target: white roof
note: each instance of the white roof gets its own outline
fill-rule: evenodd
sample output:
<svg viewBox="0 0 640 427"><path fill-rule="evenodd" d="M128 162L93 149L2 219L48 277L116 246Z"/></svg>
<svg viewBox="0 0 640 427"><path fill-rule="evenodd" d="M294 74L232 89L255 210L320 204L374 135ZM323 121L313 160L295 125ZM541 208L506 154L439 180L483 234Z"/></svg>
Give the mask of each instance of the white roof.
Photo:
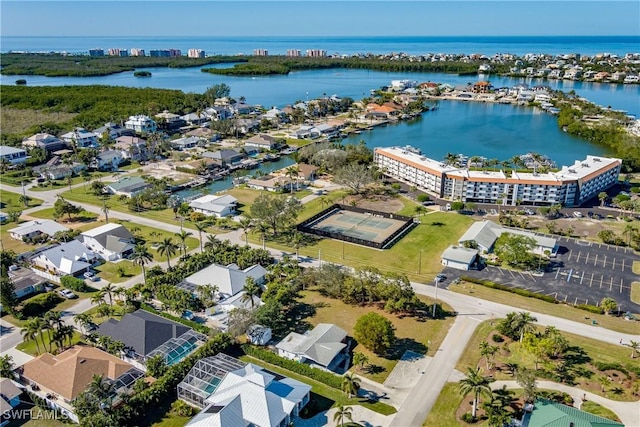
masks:
<svg viewBox="0 0 640 427"><path fill-rule="evenodd" d="M193 427L246 427L249 423L242 418L242 404L240 396L236 396L227 400L221 404L212 403L207 406L187 423L186 426Z"/></svg>
<svg viewBox="0 0 640 427"><path fill-rule="evenodd" d="M189 204L189 206L195 209L199 209L219 213L224 211L224 210L234 206L237 202L236 198L230 195L217 196L215 195L205 195L205 196L192 200Z"/></svg>
<svg viewBox="0 0 640 427"><path fill-rule="evenodd" d="M17 227L8 231L12 234L16 234L22 236L30 234L36 231L40 232L47 235L52 236L57 232L70 230L68 228L59 224L55 221L51 220L35 220L26 222L21 224Z"/></svg>
<svg viewBox="0 0 640 427"><path fill-rule="evenodd" d="M473 223L458 241L460 243L467 241L475 241L481 247L487 250L491 248L497 239L501 234L506 233L516 234L530 237L534 239L538 247L553 249L557 243L556 239L538 235L527 231L507 228L488 220Z"/></svg>
<svg viewBox="0 0 640 427"><path fill-rule="evenodd" d="M107 233L119 228L124 227L120 224L114 223L110 223L82 232L83 235L90 237L94 237L102 234Z"/></svg>
<svg viewBox="0 0 640 427"><path fill-rule="evenodd" d="M266 274L266 270L261 266L257 264L241 271L238 266L234 264L225 267L217 264L213 264L201 270L186 278L184 281L196 285L217 285L220 293L231 295L235 295L242 290L248 277L251 277L260 283Z"/></svg>
<svg viewBox="0 0 640 427"><path fill-rule="evenodd" d="M303 335L293 332L286 336L281 342L276 345L276 348L306 357L325 367L329 365L339 352L347 346L342 341L347 335L346 331L332 324L324 323L320 323L315 328Z"/></svg>
<svg viewBox="0 0 640 427"><path fill-rule="evenodd" d="M458 246L451 245L442 253L442 258L453 261L458 262L469 264L473 261L476 256L478 252L477 250Z"/></svg>
<svg viewBox="0 0 640 427"><path fill-rule="evenodd" d="M91 264L80 259L90 260L96 257L94 253L88 249L77 240L73 240L43 252L38 256L49 260L57 269L66 274L74 274L79 271L91 266Z"/></svg>
<svg viewBox="0 0 640 427"><path fill-rule="evenodd" d="M4 155L20 153L24 153L26 152L24 149L1 145L0 148L0 155Z"/></svg>

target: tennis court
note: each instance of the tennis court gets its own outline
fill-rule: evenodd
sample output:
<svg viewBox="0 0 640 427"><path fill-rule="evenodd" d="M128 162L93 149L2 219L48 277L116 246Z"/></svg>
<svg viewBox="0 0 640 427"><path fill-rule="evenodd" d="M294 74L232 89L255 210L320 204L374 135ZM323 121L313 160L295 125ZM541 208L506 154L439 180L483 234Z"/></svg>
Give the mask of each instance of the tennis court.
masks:
<svg viewBox="0 0 640 427"><path fill-rule="evenodd" d="M364 213L335 209L324 217L320 217L316 222L306 225L312 229L328 233L334 233L354 238L370 241L376 243L381 243L395 232L405 226L406 221L398 220L390 218L385 218L374 213Z"/></svg>

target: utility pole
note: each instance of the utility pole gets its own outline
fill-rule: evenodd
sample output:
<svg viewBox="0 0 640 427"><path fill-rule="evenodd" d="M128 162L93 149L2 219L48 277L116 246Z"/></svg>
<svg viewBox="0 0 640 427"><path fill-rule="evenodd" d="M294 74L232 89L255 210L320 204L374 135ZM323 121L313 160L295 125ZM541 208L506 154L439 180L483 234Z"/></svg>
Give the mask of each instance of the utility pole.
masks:
<svg viewBox="0 0 640 427"><path fill-rule="evenodd" d="M439 280L436 276L435 283L435 298L434 302L433 311L432 317L435 319L436 312L437 298L437 293Z"/></svg>

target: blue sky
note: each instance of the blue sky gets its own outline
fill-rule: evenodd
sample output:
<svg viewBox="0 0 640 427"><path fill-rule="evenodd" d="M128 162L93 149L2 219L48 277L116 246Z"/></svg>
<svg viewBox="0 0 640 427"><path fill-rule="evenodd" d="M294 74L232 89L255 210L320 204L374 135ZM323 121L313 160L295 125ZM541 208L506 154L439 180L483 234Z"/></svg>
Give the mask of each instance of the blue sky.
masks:
<svg viewBox="0 0 640 427"><path fill-rule="evenodd" d="M586 0L562 1L429 1L246 1L242 0L162 1L153 0L141 1L58 1L2 0L0 7L1 35L6 36L303 36L395 36L412 35L435 36L510 35L640 35L640 1L590 1Z"/></svg>

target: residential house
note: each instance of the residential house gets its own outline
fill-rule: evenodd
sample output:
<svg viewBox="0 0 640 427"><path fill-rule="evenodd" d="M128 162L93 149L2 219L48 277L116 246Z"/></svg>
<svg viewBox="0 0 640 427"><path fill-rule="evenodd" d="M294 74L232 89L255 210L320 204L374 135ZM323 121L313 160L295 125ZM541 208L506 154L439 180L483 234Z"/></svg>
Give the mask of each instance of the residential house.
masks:
<svg viewBox="0 0 640 427"><path fill-rule="evenodd" d="M127 177L120 178L117 182L109 183L105 186L106 191L111 194L120 195L124 195L128 197L131 197L140 193L147 189L151 188L153 186L140 177Z"/></svg>
<svg viewBox="0 0 640 427"><path fill-rule="evenodd" d="M17 227L9 230L9 233L12 238L22 241L43 235L51 237L55 235L58 232L68 231L69 229L53 220L39 219L22 223Z"/></svg>
<svg viewBox="0 0 640 427"><path fill-rule="evenodd" d="M129 349L125 355L126 360L138 366L143 366L147 359L160 354L168 365L172 365L181 361L206 341L207 337L182 324L144 310L140 309L132 313L127 313L119 320L111 318L99 325L96 333L124 343L125 347Z"/></svg>
<svg viewBox="0 0 640 427"><path fill-rule="evenodd" d="M321 134L322 135L331 138L339 136L340 133L338 129L334 126L328 123L317 124L316 128Z"/></svg>
<svg viewBox="0 0 640 427"><path fill-rule="evenodd" d="M475 93L488 93L491 91L492 87L489 81L479 81L475 83L474 83L472 88L472 92Z"/></svg>
<svg viewBox="0 0 640 427"><path fill-rule="evenodd" d="M87 130L83 128L75 128L75 129L62 135L61 138L71 147L75 147L79 149L94 148L98 148L99 145L96 134Z"/></svg>
<svg viewBox="0 0 640 427"><path fill-rule="evenodd" d="M188 137L184 137L173 140L170 141L170 144L173 149L180 151L197 147L203 141L199 138L194 136L190 136Z"/></svg>
<svg viewBox="0 0 640 427"><path fill-rule="evenodd" d="M214 121L223 120L233 117L234 113L228 106L223 106L220 105L208 108L203 112L208 118Z"/></svg>
<svg viewBox="0 0 640 427"><path fill-rule="evenodd" d="M299 171L299 177L306 181L315 181L319 167L309 164L299 163L297 164Z"/></svg>
<svg viewBox="0 0 640 427"><path fill-rule="evenodd" d="M578 427L625 427L621 423L568 406L550 400L542 399L536 399L532 409L528 404L521 424L527 427L553 427L557 426Z"/></svg>
<svg viewBox="0 0 640 427"><path fill-rule="evenodd" d="M57 180L65 178L69 176L79 175L83 171L87 169L85 164L77 162L73 162L70 164L66 163L58 156L53 156L47 163L33 167L33 172L44 179Z"/></svg>
<svg viewBox="0 0 640 427"><path fill-rule="evenodd" d="M237 206L237 199L230 195L216 196L218 195L206 195L199 198L192 200L189 204L193 211L202 213L208 216L223 217L234 214Z"/></svg>
<svg viewBox="0 0 640 427"><path fill-rule="evenodd" d="M264 113L261 117L261 119L265 119L268 120L275 125L276 125L285 121L286 121L287 114L283 111L282 111L275 107L272 107L272 108Z"/></svg>
<svg viewBox="0 0 640 427"><path fill-rule="evenodd" d="M154 117L156 122L160 128L165 130L174 131L181 127L186 125L186 121L178 114L171 113L166 110L161 113L155 115Z"/></svg>
<svg viewBox="0 0 640 427"><path fill-rule="evenodd" d="M35 394L46 402L47 406L57 410L66 415L75 422L79 421L74 411L73 400L88 388L95 375L101 376L105 380L112 385L111 395L113 404L120 402L122 394L129 394L136 380L144 377L144 373L121 359L94 347L80 345L76 345L57 355L45 353L26 363L23 367L22 380L28 391Z"/></svg>
<svg viewBox="0 0 640 427"><path fill-rule="evenodd" d="M200 127L190 131L184 135L188 137L194 136L192 137L197 137L204 141L211 142L217 142L220 138L220 134L217 132L208 128L204 128Z"/></svg>
<svg viewBox="0 0 640 427"><path fill-rule="evenodd" d="M245 118L235 120L234 127L236 132L244 135L258 130L260 125L259 121L255 119Z"/></svg>
<svg viewBox="0 0 640 427"><path fill-rule="evenodd" d="M316 128L315 126L303 125L293 132L292 137L299 139L314 139L318 138L322 135L321 131Z"/></svg>
<svg viewBox="0 0 640 427"><path fill-rule="evenodd" d="M143 115L138 115L134 116L130 116L128 120L125 123L125 127L133 130L138 134L145 134L154 132L157 130L157 126L156 122L147 116Z"/></svg>
<svg viewBox="0 0 640 427"><path fill-rule="evenodd" d="M248 180L247 184L250 188L260 190L264 190L272 192L276 192L285 191L289 190L292 181L289 177L285 176L276 176L271 174Z"/></svg>
<svg viewBox="0 0 640 427"><path fill-rule="evenodd" d="M265 346L271 340L272 336L272 332L271 328L255 324L257 325L251 325L247 331L247 339L251 344Z"/></svg>
<svg viewBox="0 0 640 427"><path fill-rule="evenodd" d="M110 140L115 140L120 137L125 136L135 136L135 131L126 128L120 125L114 123L108 122L103 126L94 130L93 132L98 139L102 140L106 137Z"/></svg>
<svg viewBox="0 0 640 427"><path fill-rule="evenodd" d="M314 328L303 335L295 332L291 332L281 341L276 346L279 356L300 362L305 363L315 364L330 370L335 370L339 368L346 368L349 361L346 331L332 324L324 323L320 323Z"/></svg>
<svg viewBox="0 0 640 427"><path fill-rule="evenodd" d="M32 258L32 262L35 268L34 271L41 276L59 282L59 278L66 275L77 276L89 271L91 267L97 260L98 256L77 240L72 240L68 242L44 251Z"/></svg>
<svg viewBox="0 0 640 427"><path fill-rule="evenodd" d="M30 269L22 267L11 266L8 271L8 275L9 279L15 288L14 295L15 293L16 298L23 298L29 295L35 294L42 291L46 280L35 273Z"/></svg>
<svg viewBox="0 0 640 427"><path fill-rule="evenodd" d="M393 105L387 105L391 103L387 103L380 105L373 103L371 103L366 106L365 113L365 118L382 119L388 119L399 114L401 107Z"/></svg>
<svg viewBox="0 0 640 427"><path fill-rule="evenodd" d="M114 261L128 257L133 251L135 244L135 238L123 225L111 223L80 233L78 240L89 249L97 254L106 261Z"/></svg>
<svg viewBox="0 0 640 427"><path fill-rule="evenodd" d="M252 147L267 151L272 150L278 147L279 145L275 138L269 135L263 134L259 134L251 137L245 141L245 147Z"/></svg>
<svg viewBox="0 0 640 427"><path fill-rule="evenodd" d="M39 148L43 149L48 153L66 148L65 142L61 139L53 135L46 133L37 133L23 140L22 145L27 148Z"/></svg>
<svg viewBox="0 0 640 427"><path fill-rule="evenodd" d="M115 139L114 149L120 152L123 159L134 161L145 161L149 159L148 145L146 140L135 136L120 136Z"/></svg>
<svg viewBox="0 0 640 427"><path fill-rule="evenodd" d="M8 163L10 165L16 165L26 163L28 158L26 150L19 148L12 147L8 146L0 145L0 161L4 163Z"/></svg>
<svg viewBox="0 0 640 427"><path fill-rule="evenodd" d="M469 270L476 259L478 252L476 249L467 248L459 246L453 246L453 245L446 248L441 257L441 261L442 265L461 270Z"/></svg>
<svg viewBox="0 0 640 427"><path fill-rule="evenodd" d="M235 150L227 149L223 149L213 152L205 152L201 155L206 158L212 159L217 162L220 167L224 167L232 165L239 163L244 159L244 155Z"/></svg>
<svg viewBox="0 0 640 427"><path fill-rule="evenodd" d="M8 378L0 378L0 413L2 416L0 419L0 427L4 427L8 425L11 420L10 411L20 405L22 392L21 388L17 386L15 382Z"/></svg>
<svg viewBox="0 0 640 427"><path fill-rule="evenodd" d="M178 286L183 289L196 294L199 286L217 286L217 293L218 303L215 307L215 313L227 312L239 306L251 306L250 302L240 301L242 296L243 290L248 278L252 278L259 286L263 286L265 281L266 271L261 265L257 264L242 270L235 264L224 266L216 264L212 264L207 267L185 278ZM256 296L254 300L254 305L261 302Z"/></svg>
<svg viewBox="0 0 640 427"><path fill-rule="evenodd" d="M181 116L181 119L187 124L193 126L198 126L202 125L210 120L210 118L207 114L203 113L190 113L185 115Z"/></svg>
<svg viewBox="0 0 640 427"><path fill-rule="evenodd" d="M118 171L120 164L124 161L121 151L117 150L107 150L99 153L92 162L92 166L101 171Z"/></svg>
<svg viewBox="0 0 640 427"><path fill-rule="evenodd" d="M203 410L186 425L190 427L224 427L228 426L241 427L282 427L290 425L310 399L311 386L290 378L274 374L256 365L246 363L223 354L199 360L178 387L178 397Z"/></svg>
<svg viewBox="0 0 640 427"><path fill-rule="evenodd" d="M243 102L236 102L231 104L230 103L229 107L234 114L239 115L251 114L255 109L255 107L251 105L247 104Z"/></svg>
<svg viewBox="0 0 640 427"><path fill-rule="evenodd" d="M507 228L488 220L483 220L472 224L459 240L458 243L463 246L465 242L472 241L476 243L480 251L489 252L492 250L496 240L504 233L509 233L534 238L536 246L532 251L539 254L544 254L555 255L558 248L556 239L538 235L537 234L521 230Z"/></svg>

